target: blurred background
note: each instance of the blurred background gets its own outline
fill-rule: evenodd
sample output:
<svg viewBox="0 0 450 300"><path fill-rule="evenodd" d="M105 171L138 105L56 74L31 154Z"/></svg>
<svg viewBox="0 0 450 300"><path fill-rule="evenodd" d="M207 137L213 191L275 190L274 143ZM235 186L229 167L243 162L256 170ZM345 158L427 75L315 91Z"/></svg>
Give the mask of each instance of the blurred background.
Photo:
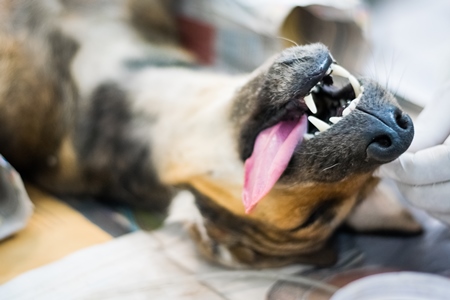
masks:
<svg viewBox="0 0 450 300"><path fill-rule="evenodd" d="M448 67L450 63L450 2L443 0L430 1L418 0L343 0L339 1L289 0L274 1L270 0L191 0L175 2L177 17L182 43L189 49L194 51L201 62L221 70L233 72L248 72L260 65L264 60L284 47L320 41L328 46L339 63L357 74L374 78L402 98L418 106L424 106L430 99L432 94L450 78L450 71Z"/></svg>
<svg viewBox="0 0 450 300"><path fill-rule="evenodd" d="M183 46L190 50L203 68L234 74L250 72L259 66L268 58L284 48L299 44L321 42L328 46L336 61L354 74L373 78L398 96L403 107L413 115L418 113L436 94L440 87L450 80L450 1L446 0L245 0L186 0L170 1L160 0L163 6L170 6L173 14L167 21L170 35L175 35ZM81 249L87 250L39 272L30 272L0 288L0 292L18 295L23 291L23 299L33 299L38 290L47 299L65 299L70 291L80 299L123 299L135 292L150 298L149 289L155 290L145 279L171 276L188 277L182 281L190 286L187 292L180 287L177 293L170 284L158 292L174 296L166 299L195 299L187 293L193 289L213 291L214 297L206 293L203 299L264 299L294 299L303 294L298 285L280 282L272 286L265 281L235 280L207 282L192 275L223 270L209 266L192 249L189 238L180 235L180 228L166 226L145 236L140 229L153 230L162 227L164 216L122 205L107 204L88 198L72 198L56 199L33 188L27 188L36 208L28 227L18 235L2 243L0 249L0 285L31 269L43 267ZM335 269L314 276L321 279L351 266L374 265L401 270L405 269L449 275L450 232L437 221L422 217L426 230L422 236L406 238L393 236L341 234L340 241L343 260ZM104 17L122 17L124 0L78 0L95 8L95 3L111 3L112 10L91 13ZM114 297L107 293L114 283L126 282L125 293ZM146 14L145 0L127 0L143 3L141 14ZM102 243L106 246L92 250L86 248ZM89 295L94 289L101 294ZM70 6L71 1L60 0L66 4ZM21 250L14 243L22 243ZM1 172L12 172L5 167ZM144 28L147 24L135 24ZM52 285L49 279L58 281ZM22 291L25 283L28 289Z"/></svg>

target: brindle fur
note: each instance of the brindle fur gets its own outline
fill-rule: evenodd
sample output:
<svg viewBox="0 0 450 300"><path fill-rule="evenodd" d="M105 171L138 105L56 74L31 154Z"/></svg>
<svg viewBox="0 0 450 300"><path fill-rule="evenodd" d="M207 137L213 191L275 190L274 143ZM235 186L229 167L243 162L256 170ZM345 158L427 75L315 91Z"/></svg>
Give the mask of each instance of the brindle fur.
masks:
<svg viewBox="0 0 450 300"><path fill-rule="evenodd" d="M286 103L314 84L306 74L315 74L316 62L329 54L323 44L291 48L269 61L251 75L227 76L180 68L160 68L164 65L190 65L192 58L177 46L175 26L166 13L166 7L157 1L46 1L10 0L1 2L0 61L0 151L24 176L55 194L84 194L160 209L168 205L177 187L186 187L194 193L203 219L193 231L200 248L211 260L230 266L273 266L296 262L327 264L333 262L335 257L325 246L331 235L377 182L370 174L380 163L365 156L361 127L370 126L374 117L369 114L379 106L396 108L395 99L373 81L362 80L366 91L361 103L362 110L353 113L326 132L298 147L286 171L278 183L250 215L245 215L241 199L243 172L243 160L250 155L257 133L271 124L266 121L285 108ZM96 45L96 28L106 29L105 42ZM130 47L130 51L111 56L117 45ZM101 12L122 11L126 17ZM207 238L201 235L201 226L206 226ZM99 50L91 45L107 47Z"/></svg>

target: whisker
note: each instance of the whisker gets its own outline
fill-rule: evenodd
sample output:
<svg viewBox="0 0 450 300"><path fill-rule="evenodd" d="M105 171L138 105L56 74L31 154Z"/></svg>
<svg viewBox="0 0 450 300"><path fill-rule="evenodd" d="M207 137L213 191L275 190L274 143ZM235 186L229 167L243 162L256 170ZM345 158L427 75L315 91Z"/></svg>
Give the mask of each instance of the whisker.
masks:
<svg viewBox="0 0 450 300"><path fill-rule="evenodd" d="M388 75L386 60L386 57L384 53L382 53L382 60L384 71L384 82L385 80L384 85L385 89L388 90L388 79L387 81Z"/></svg>
<svg viewBox="0 0 450 300"><path fill-rule="evenodd" d="M276 38L277 38L288 41L289 42L293 44L298 47L299 45L299 44L292 40L285 37L280 36L276 36ZM297 62L301 62L301 61L297 56L295 52L293 53L295 57Z"/></svg>
<svg viewBox="0 0 450 300"><path fill-rule="evenodd" d="M402 73L398 82L397 87L395 91L396 92L392 91L395 97L396 96L398 95L399 88L400 89L402 81L406 72L407 67L405 67Z"/></svg>
<svg viewBox="0 0 450 300"><path fill-rule="evenodd" d="M296 42L290 39L280 36L276 36L276 38L282 39L287 41L290 42L296 46L299 46Z"/></svg>
<svg viewBox="0 0 450 300"><path fill-rule="evenodd" d="M321 171L323 172L324 171L326 171L335 167L339 165L341 163L337 163L333 165L325 168Z"/></svg>
<svg viewBox="0 0 450 300"><path fill-rule="evenodd" d="M325 155L317 155L321 153L320 149L319 151L311 152L307 152L297 153L295 154L308 155L314 155L316 156L325 158L329 156Z"/></svg>
<svg viewBox="0 0 450 300"><path fill-rule="evenodd" d="M392 56L390 68L388 75L386 81L387 79L387 85L389 84L390 80L391 74L394 72L395 68L394 62L396 61L395 49L393 49L392 52Z"/></svg>
<svg viewBox="0 0 450 300"><path fill-rule="evenodd" d="M373 79L378 82L379 82L378 73L379 75L377 68L376 61L376 57L374 52L372 48L368 42L366 41L365 40L366 46L367 48L370 53L371 59L372 57L371 61L373 66L373 68L371 68L372 78Z"/></svg>

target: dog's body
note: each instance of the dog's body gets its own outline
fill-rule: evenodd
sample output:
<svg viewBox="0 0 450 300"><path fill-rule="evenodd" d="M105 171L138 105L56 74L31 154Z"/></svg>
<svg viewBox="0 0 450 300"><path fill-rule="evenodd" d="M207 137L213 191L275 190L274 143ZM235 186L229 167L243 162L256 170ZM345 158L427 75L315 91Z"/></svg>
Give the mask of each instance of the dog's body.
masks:
<svg viewBox="0 0 450 300"><path fill-rule="evenodd" d="M372 81L362 81L365 90L358 109L323 133L298 145L283 175L251 213L246 215L241 199L247 167L244 163L251 157L254 145L261 131L273 125L271 117L286 109L286 104L294 98L305 95L318 82L311 82L319 72L322 79L331 62L327 49L321 45L290 48L250 75L230 76L171 66L191 64L191 58L172 41L163 39L173 32L173 25L163 17L147 16L140 22L140 1L101 4L113 9L102 15L81 6L45 1L12 1L3 7L4 20L0 48L0 152L20 171L46 189L59 194L86 194L160 209L167 206L177 187L186 188L194 193L203 219L192 230L202 251L212 259L228 266L274 266L292 262L331 263L335 257L323 248L327 240L353 209L378 183L370 174L380 164L393 159L407 148L412 138L412 129L408 128L400 138L399 145L389 157L370 156L367 149L374 138L366 136L372 127L392 126L378 111L396 111L397 120L405 117L398 113L393 97ZM147 30L152 42L142 36L135 24L156 27L159 35ZM150 12L161 10L160 6L150 1ZM416 230L415 223L396 228ZM126 16L118 17L125 10Z"/></svg>

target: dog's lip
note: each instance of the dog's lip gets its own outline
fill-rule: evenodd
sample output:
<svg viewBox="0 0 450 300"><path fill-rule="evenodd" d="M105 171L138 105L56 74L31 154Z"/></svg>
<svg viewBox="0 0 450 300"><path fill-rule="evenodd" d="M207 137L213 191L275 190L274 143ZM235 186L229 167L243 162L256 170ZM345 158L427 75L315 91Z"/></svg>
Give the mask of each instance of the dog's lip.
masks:
<svg viewBox="0 0 450 300"><path fill-rule="evenodd" d="M253 209L273 187L285 170L294 153L296 148L303 142L303 137L307 130L307 117L304 115L309 108L313 113L317 112L312 97L309 101L305 101L306 94L303 90L303 95L302 99L291 99L279 112L266 123L267 128L258 133L253 144L253 149L251 154L245 161L245 171L243 192L242 197L246 213L250 213ZM312 87L308 90L308 94L311 94L311 89L321 81L326 82L324 78L330 75L332 71L331 66L326 69L321 65L321 76L316 76L314 82L310 79L307 81L313 83Z"/></svg>
<svg viewBox="0 0 450 300"><path fill-rule="evenodd" d="M332 57L330 55L319 64L315 72L304 79L302 84L298 87L295 95L281 107L269 107L266 109L272 111L271 117L262 122L246 141L250 147L245 147L240 157L244 161L251 156L257 136L264 130L277 124L282 121L299 120L303 115L307 114L309 120L312 125L319 125L321 131L325 131L333 125L327 123L336 124L341 118L333 115L331 119L323 120L316 120L314 116L314 109L310 109L311 105L307 105L307 97L312 94L321 81L324 85L332 85L333 81L331 76L337 68L336 75L349 78L351 88L354 88L355 85L360 86L359 81L345 69L337 65ZM314 137L314 135L308 134L304 136L306 141ZM356 106L356 100L353 106ZM326 89L323 90L328 93Z"/></svg>
<svg viewBox="0 0 450 300"><path fill-rule="evenodd" d="M275 116L274 116L265 122L258 132L258 133L282 121L291 119L295 119L299 120L303 115L307 113L309 109L304 99L311 94L311 90L325 77L329 74L330 67L334 62L333 58L329 55L323 62L319 64L318 71L312 74L305 84L299 88L299 92L289 101L285 105L285 106L278 110Z"/></svg>
<svg viewBox="0 0 450 300"><path fill-rule="evenodd" d="M321 63L319 63L318 70L318 71L310 75L310 78L308 78L307 82L301 87L299 92L296 96L295 99L303 98L310 94L312 89L325 77L329 75L329 71L332 64L335 63L332 57L331 56L327 56L327 58Z"/></svg>
<svg viewBox="0 0 450 300"><path fill-rule="evenodd" d="M331 106L335 108L328 107L325 118L322 113L322 119L315 115L315 104L310 104L314 109L310 110L308 120L313 126L319 130L316 134L326 131L345 117L355 110L360 101L363 96L364 88L356 78L352 74L342 67L334 63L331 65L327 75L322 78L323 84L315 90L322 90L322 94L326 94L328 99L330 99L336 103ZM340 88L335 87L332 80L331 75L333 75L346 78L349 82L347 85ZM307 134L305 136L306 140L312 139L315 135ZM329 74L330 83L326 83L325 80ZM313 97L310 97L310 101L314 101ZM336 104L340 105L337 109ZM352 96L351 97L349 91L351 91ZM335 90L331 89L332 85ZM312 94L317 92L311 91ZM343 100L345 104L341 104ZM345 95L349 97L349 98L343 96Z"/></svg>

